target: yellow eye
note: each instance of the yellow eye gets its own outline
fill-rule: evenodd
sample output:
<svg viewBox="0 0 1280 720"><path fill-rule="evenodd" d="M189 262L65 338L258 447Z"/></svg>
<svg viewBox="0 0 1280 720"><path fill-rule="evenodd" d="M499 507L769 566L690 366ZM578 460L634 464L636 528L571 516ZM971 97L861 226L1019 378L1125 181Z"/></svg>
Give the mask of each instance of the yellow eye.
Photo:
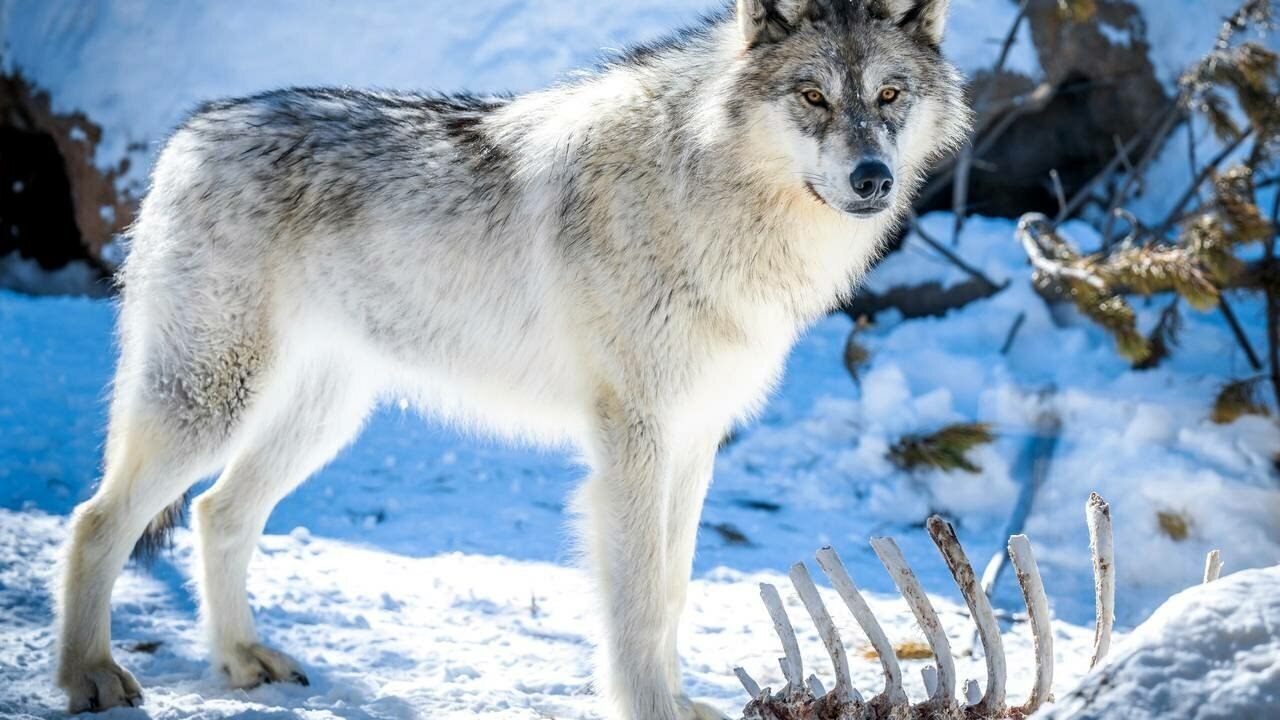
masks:
<svg viewBox="0 0 1280 720"><path fill-rule="evenodd" d="M900 97L901 92L898 88L892 87L885 87L880 90L879 95L879 99L882 104L890 104L896 101Z"/></svg>
<svg viewBox="0 0 1280 720"><path fill-rule="evenodd" d="M815 89L809 89L802 92L802 95L806 102L815 106L826 106L827 102L823 93Z"/></svg>

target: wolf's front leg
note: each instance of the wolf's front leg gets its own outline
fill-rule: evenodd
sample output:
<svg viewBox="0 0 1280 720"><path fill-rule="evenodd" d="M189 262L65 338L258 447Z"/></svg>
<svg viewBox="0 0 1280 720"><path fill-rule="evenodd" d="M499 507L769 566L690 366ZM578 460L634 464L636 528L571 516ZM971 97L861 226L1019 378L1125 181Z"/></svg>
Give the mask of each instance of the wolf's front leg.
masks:
<svg viewBox="0 0 1280 720"><path fill-rule="evenodd" d="M682 679L677 639L679 620L684 610L692 569L698 529L705 497L711 481L715 457L723 434L709 433L700 437L681 438L675 454L667 498L667 586L666 597L671 618L666 641L667 674L673 687L680 688ZM720 720L724 716L714 709L694 702L682 695L680 699L680 714L687 720Z"/></svg>
<svg viewBox="0 0 1280 720"><path fill-rule="evenodd" d="M610 716L630 720L677 720L676 698L680 689L672 683L668 645L674 622L668 582L668 506L666 497L671 474L669 446L657 416L644 410L613 401L602 402L598 439L593 451L594 474L582 491L580 499L585 516L587 539L595 565L605 618L599 661L599 681L614 711Z"/></svg>

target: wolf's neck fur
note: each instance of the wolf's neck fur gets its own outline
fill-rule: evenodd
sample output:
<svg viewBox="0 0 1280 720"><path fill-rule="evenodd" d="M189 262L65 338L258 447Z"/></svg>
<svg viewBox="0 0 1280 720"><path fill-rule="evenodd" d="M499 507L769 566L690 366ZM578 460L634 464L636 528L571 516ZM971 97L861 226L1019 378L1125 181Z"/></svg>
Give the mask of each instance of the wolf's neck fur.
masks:
<svg viewBox="0 0 1280 720"><path fill-rule="evenodd" d="M737 77L741 74L745 44L735 21L730 17L717 19L671 43L557 87L518 98L498 114L496 135L518 149L519 169L530 186L571 181L583 192L584 206L576 211L573 226L584 224L603 234L619 207L642 205L680 225L678 232L653 232L653 243L680 237L680 245L661 249L670 257L689 266L680 270L740 299L783 303L801 325L813 320L849 291L878 251L879 244L900 219L904 206L872 219L857 219L821 203L804 189L797 171L771 143L772 135L762 111L735 121L729 116ZM544 209L559 214L563 207Z"/></svg>

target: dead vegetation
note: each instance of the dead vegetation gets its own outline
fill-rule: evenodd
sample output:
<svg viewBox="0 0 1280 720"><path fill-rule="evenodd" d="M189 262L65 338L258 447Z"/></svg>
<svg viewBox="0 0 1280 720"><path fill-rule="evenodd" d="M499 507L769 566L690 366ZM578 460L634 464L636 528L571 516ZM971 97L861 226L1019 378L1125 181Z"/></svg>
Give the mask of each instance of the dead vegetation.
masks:
<svg viewBox="0 0 1280 720"><path fill-rule="evenodd" d="M897 466L906 471L914 471L922 469L936 469L945 472L960 470L973 474L980 473L983 469L966 456L971 450L994 441L995 435L990 425L986 423L958 423L950 425L930 434L922 435L908 435L902 438L889 449L888 457Z"/></svg>

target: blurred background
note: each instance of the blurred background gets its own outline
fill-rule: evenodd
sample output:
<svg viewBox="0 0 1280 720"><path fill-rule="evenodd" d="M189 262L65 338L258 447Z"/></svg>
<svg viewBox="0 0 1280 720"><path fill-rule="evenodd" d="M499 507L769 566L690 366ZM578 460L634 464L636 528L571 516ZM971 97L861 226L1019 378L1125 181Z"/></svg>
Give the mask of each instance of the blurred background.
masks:
<svg viewBox="0 0 1280 720"><path fill-rule="evenodd" d="M1270 2L1255 0L954 0L944 52L964 71L979 121L970 146L939 166L891 249L850 302L804 337L763 417L724 441L700 537L690 635L695 694L740 707L729 668L738 663L767 678L774 654L750 582L834 543L873 593L893 590L866 544L868 535L895 535L946 613L962 617L954 587L921 527L933 512L952 520L976 564L1000 557L1008 533L1025 531L1035 542L1055 613L1062 621L1062 675L1079 676L1093 600L1082 505L1091 490L1111 500L1117 535L1121 627L1131 627L1199 577L1207 550L1222 548L1229 571L1280 563L1280 262L1277 258L1280 96ZM166 136L199 102L298 84L438 91L520 92L553 84L627 44L653 39L722 6L717 0L637 0L587 4L550 0L320 2L307 0L0 0L0 712L57 707L48 682L50 605L44 586L67 513L94 490L114 355L111 275L128 252L121 238L146 190L149 167ZM344 717L429 716L588 717L586 603L575 596L565 502L581 472L567 454L510 449L425 422L394 403L374 418L361 440L275 510L258 563L295 580L257 579L251 587L265 628L322 671L311 696L274 688L227 700L201 671L199 639L191 625L189 535L152 571L136 569L120 582L115 634L144 685L173 685L156 702L173 717L190 715L190 695L227 701L231 712L308 707ZM990 591L998 607L1014 610L1022 600L1008 575L993 573ZM388 575L418 580L443 598L414 599L418 585L383 586ZM501 664L482 648L487 638L509 643ZM368 587L357 590L333 578L353 571Z"/></svg>

